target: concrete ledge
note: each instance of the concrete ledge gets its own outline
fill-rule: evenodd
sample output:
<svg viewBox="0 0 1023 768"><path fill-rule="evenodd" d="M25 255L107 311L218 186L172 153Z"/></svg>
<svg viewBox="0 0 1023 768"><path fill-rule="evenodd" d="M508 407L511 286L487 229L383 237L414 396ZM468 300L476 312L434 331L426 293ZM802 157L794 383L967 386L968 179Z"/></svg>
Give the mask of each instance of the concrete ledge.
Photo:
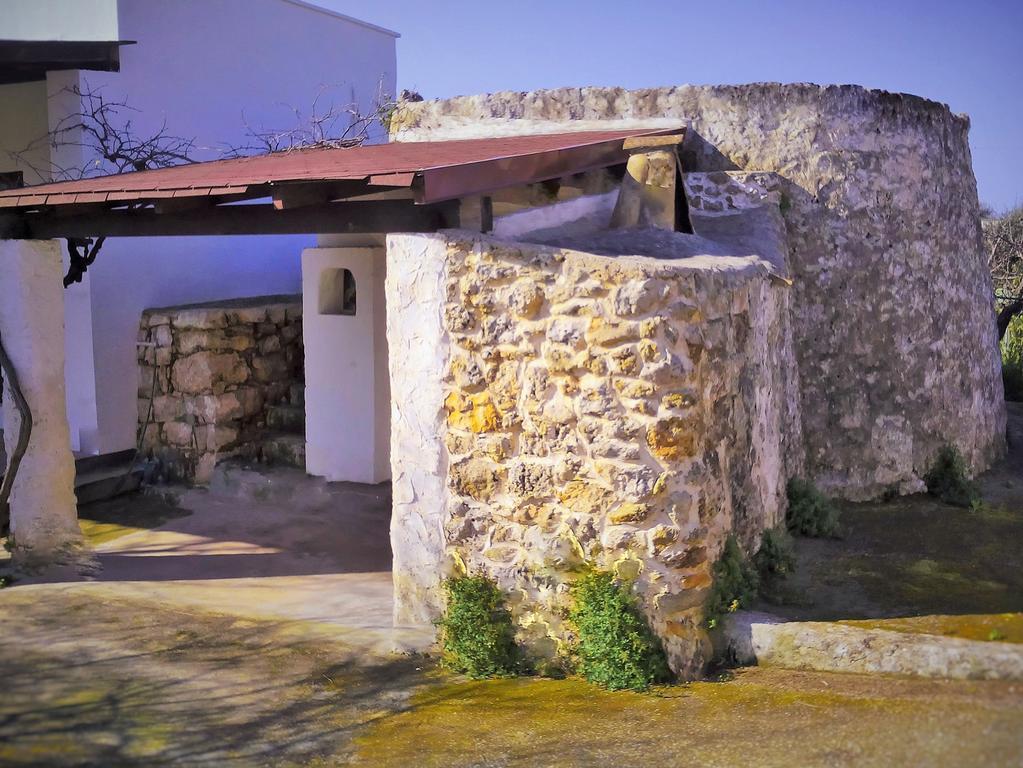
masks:
<svg viewBox="0 0 1023 768"><path fill-rule="evenodd" d="M726 648L733 658L741 664L754 664L792 669L839 672L892 674L934 678L1023 680L1023 645L1007 643L966 640L935 635L914 634L874 629L861 629L828 622L787 622L767 614L740 611L726 622L723 640Z"/></svg>

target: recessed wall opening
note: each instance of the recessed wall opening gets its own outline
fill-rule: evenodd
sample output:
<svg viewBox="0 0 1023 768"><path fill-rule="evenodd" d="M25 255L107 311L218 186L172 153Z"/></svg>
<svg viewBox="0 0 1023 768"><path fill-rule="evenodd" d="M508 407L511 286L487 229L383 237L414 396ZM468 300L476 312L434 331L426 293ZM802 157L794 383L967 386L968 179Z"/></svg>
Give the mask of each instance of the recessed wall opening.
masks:
<svg viewBox="0 0 1023 768"><path fill-rule="evenodd" d="M320 315L343 315L352 316L356 315L357 301L357 292L355 279L351 271L345 268L332 268L323 270L320 275L318 299L319 311Z"/></svg>

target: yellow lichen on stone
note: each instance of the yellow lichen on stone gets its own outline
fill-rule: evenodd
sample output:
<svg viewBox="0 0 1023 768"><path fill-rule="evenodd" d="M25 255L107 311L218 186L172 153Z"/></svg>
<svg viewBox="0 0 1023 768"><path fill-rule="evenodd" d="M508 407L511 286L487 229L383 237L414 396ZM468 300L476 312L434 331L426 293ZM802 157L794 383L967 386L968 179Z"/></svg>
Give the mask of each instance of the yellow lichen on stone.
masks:
<svg viewBox="0 0 1023 768"><path fill-rule="evenodd" d="M612 567L616 578L625 581L633 581L638 578L643 569L643 562L633 557L624 557L614 562Z"/></svg>
<svg viewBox="0 0 1023 768"><path fill-rule="evenodd" d="M658 348L656 343L645 338L639 343L639 351L643 360L647 362L652 362L658 358Z"/></svg>
<svg viewBox="0 0 1023 768"><path fill-rule="evenodd" d="M614 386L617 392L623 397L631 399L638 399L650 397L654 395L656 390L653 384L644 380L632 380L614 379Z"/></svg>
<svg viewBox="0 0 1023 768"><path fill-rule="evenodd" d="M453 489L460 494L481 501L485 501L491 497L508 471L491 462L479 459L470 459L455 464L450 467L450 478Z"/></svg>
<svg viewBox="0 0 1023 768"><path fill-rule="evenodd" d="M676 461L693 456L696 448L696 437L692 426L689 421L680 417L672 417L660 420L647 430L646 441L649 448L654 455L665 461Z"/></svg>
<svg viewBox="0 0 1023 768"><path fill-rule="evenodd" d="M559 495L560 502L572 511L599 514L606 506L609 500L609 492L604 488L594 483L581 480L571 480L562 490Z"/></svg>
<svg viewBox="0 0 1023 768"><path fill-rule="evenodd" d="M695 398L688 394L680 392L672 392L664 396L661 401L662 407L673 409L681 409L689 407L695 404Z"/></svg>
<svg viewBox="0 0 1023 768"><path fill-rule="evenodd" d="M640 329L637 323L622 322L610 323L600 317L596 317L591 320L590 327L587 333L587 340L592 344L605 347L611 347L630 342L638 341L640 337Z"/></svg>
<svg viewBox="0 0 1023 768"><path fill-rule="evenodd" d="M464 429L477 433L497 431L500 422L498 410L493 403L489 392L484 392L466 395L457 391L452 391L445 400L445 406L448 412L448 425L454 428Z"/></svg>
<svg viewBox="0 0 1023 768"><path fill-rule="evenodd" d="M643 521L648 515L651 509L648 504L629 502L625 502L620 505L613 511L609 514L609 521L613 524L618 524Z"/></svg>

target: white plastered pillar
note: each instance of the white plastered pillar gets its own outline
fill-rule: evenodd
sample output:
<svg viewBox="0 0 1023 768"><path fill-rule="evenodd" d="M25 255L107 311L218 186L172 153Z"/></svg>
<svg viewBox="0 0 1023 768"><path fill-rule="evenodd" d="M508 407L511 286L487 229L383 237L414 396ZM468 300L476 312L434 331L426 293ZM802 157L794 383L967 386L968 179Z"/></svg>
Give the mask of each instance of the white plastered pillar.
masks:
<svg viewBox="0 0 1023 768"><path fill-rule="evenodd" d="M318 247L302 251L303 294L303 326L306 396L306 469L309 474L335 481L378 483L390 478L389 445L390 404L384 294L385 256L383 247Z"/></svg>
<svg viewBox="0 0 1023 768"><path fill-rule="evenodd" d="M58 241L0 240L0 337L15 370L33 418L31 437L13 486L10 501L11 532L15 546L14 557L23 562L47 563L57 559L80 540L74 484L75 470L66 411L64 324L64 305L61 252ZM5 379L3 405L6 452L11 457L17 442L21 419L10 392L10 382Z"/></svg>

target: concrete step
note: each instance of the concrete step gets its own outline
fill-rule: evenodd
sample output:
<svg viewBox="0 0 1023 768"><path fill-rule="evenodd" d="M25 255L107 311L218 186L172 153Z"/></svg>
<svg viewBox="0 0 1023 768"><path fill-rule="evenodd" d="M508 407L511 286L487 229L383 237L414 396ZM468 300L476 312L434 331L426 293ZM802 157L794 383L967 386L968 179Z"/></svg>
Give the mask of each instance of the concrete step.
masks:
<svg viewBox="0 0 1023 768"><path fill-rule="evenodd" d="M269 407L266 412L266 421L268 429L279 432L305 436L305 413L304 406L282 404Z"/></svg>
<svg viewBox="0 0 1023 768"><path fill-rule="evenodd" d="M830 622L788 622L770 615L751 612L738 612L726 618L722 634L716 641L724 645L722 656L743 664L753 664L791 669L866 674L888 674L935 678L1023 680L1023 644L962 639L956 637L868 628Z"/></svg>
<svg viewBox="0 0 1023 768"><path fill-rule="evenodd" d="M267 433L262 440L259 455L260 461L272 465L279 465L296 467L304 470L306 455L306 443L304 435L298 435L290 433Z"/></svg>

